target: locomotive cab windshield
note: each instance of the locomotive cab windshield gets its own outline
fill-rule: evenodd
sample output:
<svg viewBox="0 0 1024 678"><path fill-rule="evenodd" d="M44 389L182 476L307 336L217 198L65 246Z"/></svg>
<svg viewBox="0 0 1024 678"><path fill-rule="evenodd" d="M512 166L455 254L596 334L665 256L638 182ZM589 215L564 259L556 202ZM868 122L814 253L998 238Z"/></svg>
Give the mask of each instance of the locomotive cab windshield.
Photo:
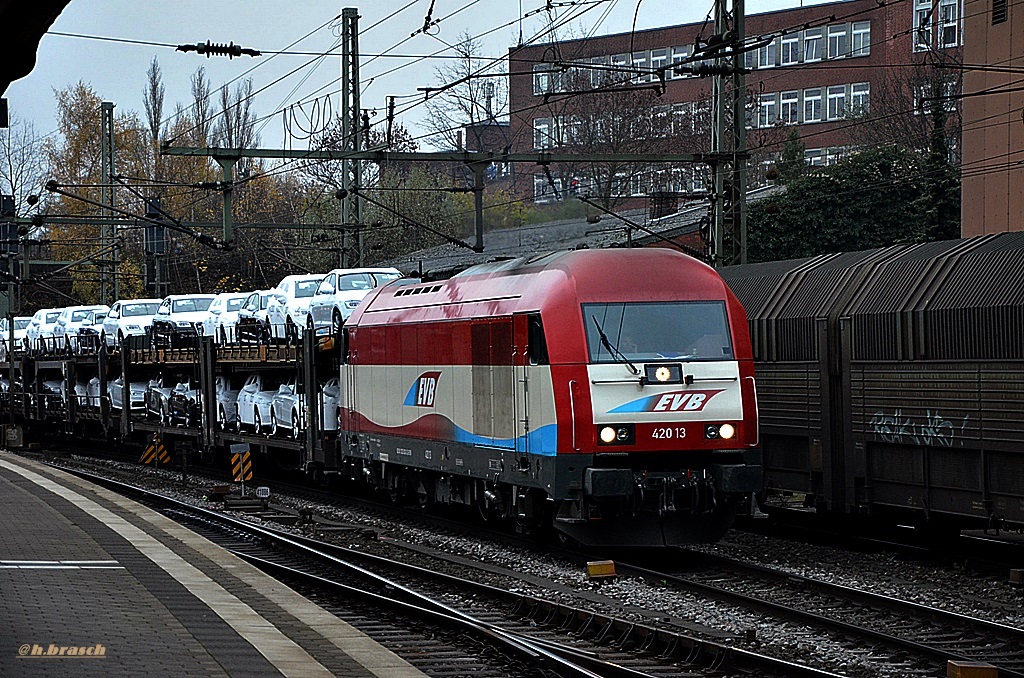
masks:
<svg viewBox="0 0 1024 678"><path fill-rule="evenodd" d="M733 360L733 350L724 301L685 301L673 302L591 303L582 305L586 320L586 335L591 363L623 362L630 364L636 362Z"/></svg>

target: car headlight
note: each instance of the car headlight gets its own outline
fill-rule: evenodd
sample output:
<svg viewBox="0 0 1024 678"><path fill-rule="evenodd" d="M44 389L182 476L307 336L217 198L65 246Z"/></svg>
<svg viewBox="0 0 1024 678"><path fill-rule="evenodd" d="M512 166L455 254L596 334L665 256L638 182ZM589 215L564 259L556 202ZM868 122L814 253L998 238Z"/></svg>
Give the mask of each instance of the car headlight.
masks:
<svg viewBox="0 0 1024 678"><path fill-rule="evenodd" d="M343 303L345 303L346 308L355 310L357 308L361 300L347 300Z"/></svg>

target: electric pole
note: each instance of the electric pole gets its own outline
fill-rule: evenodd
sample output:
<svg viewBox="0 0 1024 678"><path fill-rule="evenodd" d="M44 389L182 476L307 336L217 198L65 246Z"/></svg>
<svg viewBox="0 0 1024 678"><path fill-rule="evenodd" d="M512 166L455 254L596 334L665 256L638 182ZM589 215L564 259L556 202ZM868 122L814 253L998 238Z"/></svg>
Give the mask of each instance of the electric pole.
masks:
<svg viewBox="0 0 1024 678"><path fill-rule="evenodd" d="M115 227L110 220L113 215L111 210L115 205L113 178L116 174L114 159L114 104L110 102L101 102L101 143L102 147L101 168L101 203L108 207L103 210L104 222L101 226L101 249L104 250L113 244L117 235ZM111 303L111 294L114 301L118 298L117 266L118 262L117 248L97 262L100 271L101 289L101 303L106 305Z"/></svg>
<svg viewBox="0 0 1024 678"><path fill-rule="evenodd" d="M719 73L714 76L713 87L712 155L717 159L713 166L711 256L716 267L747 263L746 186L746 108L744 63L745 19L744 0L731 0L731 12L729 0L715 0L715 31L723 43L716 56Z"/></svg>
<svg viewBox="0 0 1024 678"><path fill-rule="evenodd" d="M360 91L358 39L358 10L354 8L343 8L341 18L341 90L342 150L357 154L361 149ZM340 221L343 226L342 247L339 256L339 265L345 268L352 260L351 251L355 252L357 266L363 263L362 200L358 194L361 187L361 161L356 158L347 158L342 161L342 184L347 193L342 200L342 213Z"/></svg>

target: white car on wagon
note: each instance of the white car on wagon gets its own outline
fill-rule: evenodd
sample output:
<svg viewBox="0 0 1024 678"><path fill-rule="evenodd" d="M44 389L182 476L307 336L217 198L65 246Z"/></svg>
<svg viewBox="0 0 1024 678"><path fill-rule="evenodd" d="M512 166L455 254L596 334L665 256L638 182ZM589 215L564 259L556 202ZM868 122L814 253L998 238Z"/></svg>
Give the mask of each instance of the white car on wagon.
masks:
<svg viewBox="0 0 1024 678"><path fill-rule="evenodd" d="M112 305L102 325L101 340L105 342L108 348L120 347L128 336L145 336L149 331L158 308L162 300L153 298L143 298L140 299L119 300Z"/></svg>
<svg viewBox="0 0 1024 678"><path fill-rule="evenodd" d="M267 316L274 337L295 337L306 329L310 301L325 274L306 274L304 275L289 275L282 279L274 289L268 303Z"/></svg>
<svg viewBox="0 0 1024 678"><path fill-rule="evenodd" d="M328 273L320 283L309 303L309 318L307 322L307 329L311 328L318 334L334 333L345 322L361 301L372 290L402 277L402 273L396 268L360 268L358 269L335 269Z"/></svg>

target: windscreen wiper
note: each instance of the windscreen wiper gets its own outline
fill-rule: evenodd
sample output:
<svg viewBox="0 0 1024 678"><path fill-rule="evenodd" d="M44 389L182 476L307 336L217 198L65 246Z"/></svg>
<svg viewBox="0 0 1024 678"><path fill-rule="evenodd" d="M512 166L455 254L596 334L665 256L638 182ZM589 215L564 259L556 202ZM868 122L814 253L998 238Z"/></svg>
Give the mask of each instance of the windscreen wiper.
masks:
<svg viewBox="0 0 1024 678"><path fill-rule="evenodd" d="M640 371L618 348L612 345L596 316L592 316L599 333L600 340L602 344L614 358L626 365L632 374L639 375Z"/></svg>

